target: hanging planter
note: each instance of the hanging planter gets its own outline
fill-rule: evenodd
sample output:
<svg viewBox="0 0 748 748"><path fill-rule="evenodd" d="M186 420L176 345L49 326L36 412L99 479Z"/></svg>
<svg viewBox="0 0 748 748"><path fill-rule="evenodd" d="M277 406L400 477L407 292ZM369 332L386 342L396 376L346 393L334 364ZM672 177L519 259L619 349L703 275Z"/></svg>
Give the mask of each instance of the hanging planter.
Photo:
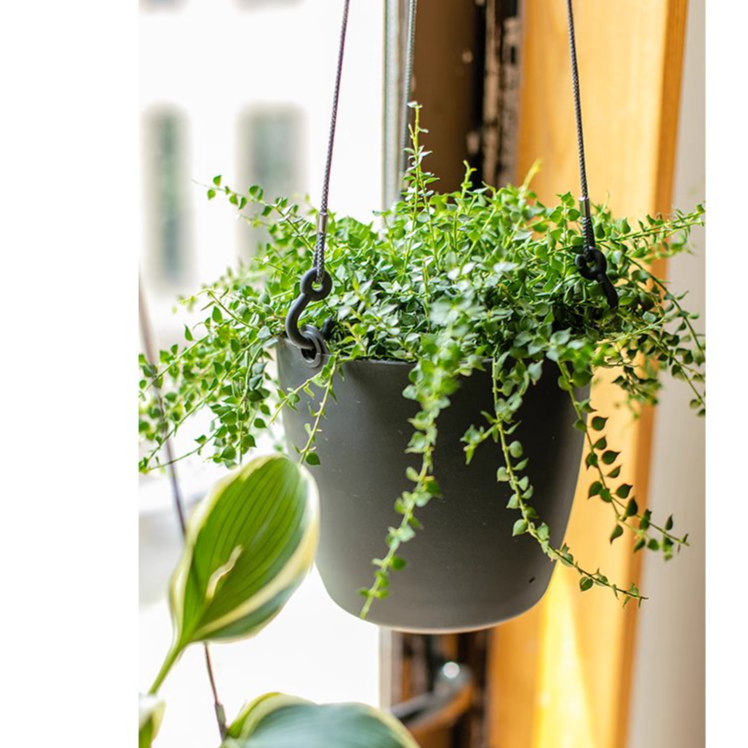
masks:
<svg viewBox="0 0 748 748"><path fill-rule="evenodd" d="M540 599L550 582L552 566L538 545L511 533L517 516L505 509L512 492L508 482L497 486L496 473L506 465L499 450L479 450L466 466L464 434L493 409L492 379L489 371L478 372L466 379L439 420L434 472L444 498L431 504L424 519L426 529L408 545L408 569L393 586L390 595L372 607L370 621L408 631L430 632L484 628L523 613ZM402 362L361 360L344 365L333 386L337 398L326 406L324 425L315 442L315 453L321 463L312 469L322 497L321 539L317 565L329 595L345 610L358 615L362 604L359 590L371 585L372 561L382 550L381 532L371 531L398 524L400 518L393 507L393 498L409 490L408 470L419 470L418 456L406 453L413 428L408 421L418 415L418 403L402 399L413 367ZM583 434L573 429L576 414L567 393L557 387L558 368L549 361L540 382L529 392L517 416L521 424L514 436L534 458L526 473L538 497L534 507L552 528L551 542L559 545L564 536L579 471ZM288 391L303 386L309 376L309 367L294 346L282 340L277 350L281 386ZM318 395L310 410L304 405L284 412L285 431L291 443L302 451L320 404Z"/></svg>
<svg viewBox="0 0 748 748"><path fill-rule="evenodd" d="M557 205L542 205L526 184L498 189L473 184L469 168L460 191L445 194L434 191L435 178L425 170L417 106L402 198L370 224L328 214L327 202L348 5L346 1L326 172L320 209L265 198L259 186L237 193L216 177L207 197L223 193L251 225L264 227L271 239L249 264L185 300L207 310L206 320L185 332L186 343L163 352L158 368L143 360L141 433L151 446L140 463L144 472L160 466L163 442L194 414L210 408L215 417L192 451L230 467L240 464L282 417L288 436L284 446L310 467L320 489L322 529L318 564L328 592L345 609L397 629L421 631L465 630L489 626L524 612L542 597L556 561L578 573L581 591L604 586L625 603L644 599L634 583L610 580L593 562L581 565L563 539L573 498L583 442L587 447L586 466L595 476L588 495L610 507L610 542L629 534L635 551L646 549L669 558L688 541L673 531L673 518L661 522L637 506L634 488L621 480L621 456L607 440L605 414L594 411L588 387L596 369L617 369L620 392L633 408L655 403L662 369L688 382L694 393L692 408L703 414L704 348L681 301L648 269L652 261L684 251L691 227L702 224L703 210L647 219L634 225L602 208L590 209L581 147L582 199L561 195ZM576 100L579 104L572 26L572 55ZM162 402L151 393L158 387L165 393Z"/></svg>
<svg viewBox="0 0 748 748"><path fill-rule="evenodd" d="M657 400L656 367L687 381L694 390L693 408L703 411L703 344L682 304L646 267L651 259L684 251L690 227L702 223L702 211L649 220L635 228L602 209L595 215L598 244L605 248L620 305L612 310L601 286L582 277L573 265L582 248L575 200L568 194L555 206L542 206L527 186L494 190L466 185L460 192L444 195L429 191L417 123L406 197L383 216L381 228L330 215L330 295L308 304L295 279L307 274L305 253L318 237L314 211L265 200L259 188L240 195L216 179L210 193L222 192L241 210L254 206L250 222L265 225L272 240L247 268L233 272L186 301L207 310L204 321L185 331L185 344L163 352L158 368L143 361L141 432L150 446L140 465L144 472L161 466L163 434L176 432L194 413L209 409L214 418L193 451L230 467L247 460L259 438L285 419L291 452L309 466L320 487L322 532L318 563L329 592L344 608L397 628L423 630L465 629L488 625L520 613L541 598L556 560L576 571L583 591L595 585L608 588L624 601L643 597L634 585L609 579L593 560L582 565L562 541L578 470L582 440L588 445L587 467L595 476L589 496L611 508L610 539L633 535L635 548L672 556L688 539L637 506L634 489L621 480L621 457L607 439L604 413L595 412L586 393L595 368L617 368L622 396L634 407ZM310 347L300 349L286 337L286 310L299 297ZM152 396L154 381L163 386L163 410Z"/></svg>

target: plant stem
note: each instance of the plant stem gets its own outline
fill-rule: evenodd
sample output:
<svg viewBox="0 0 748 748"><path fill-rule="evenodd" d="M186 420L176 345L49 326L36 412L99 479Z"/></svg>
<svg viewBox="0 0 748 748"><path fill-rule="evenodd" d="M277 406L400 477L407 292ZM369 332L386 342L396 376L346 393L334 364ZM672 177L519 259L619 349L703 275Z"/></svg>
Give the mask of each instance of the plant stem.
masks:
<svg viewBox="0 0 748 748"><path fill-rule="evenodd" d="M595 466L602 486L610 497L610 505L614 512L617 522L622 524L635 534L639 531L634 527L627 523L628 518L625 513L626 506L608 487L606 477L597 459ZM580 407L573 393L573 384L565 364L559 361L559 367L576 414L579 421L585 424L584 433L590 449L593 454L597 453ZM689 545L684 539L675 537L663 528L650 521L649 525L671 541L680 545ZM642 516L637 513L633 516L642 521ZM618 510L619 508L623 513L619 515Z"/></svg>
<svg viewBox="0 0 748 748"><path fill-rule="evenodd" d="M209 336L206 335L195 341L189 346L184 347L177 356L173 358L169 365L160 371L155 371L151 376L150 380L142 390L143 393L147 391L152 387L159 387L159 380L163 379L170 369L174 367L184 356L203 344L208 340ZM154 369L156 367L151 365Z"/></svg>
<svg viewBox="0 0 748 748"><path fill-rule="evenodd" d="M383 579L378 574L372 586L368 591L365 602L360 613L362 619L366 618L374 601L379 595L383 588ZM431 449L423 454L421 469L416 482L416 490L412 492L414 496L419 489L423 488L425 480L432 466L433 446ZM389 545L388 551L379 565L380 571L386 575L391 569L397 551L401 543L396 537ZM414 519L415 504L414 500L409 501L403 500L403 517L397 530L401 531L408 527Z"/></svg>
<svg viewBox="0 0 748 748"><path fill-rule="evenodd" d="M684 321L692 335L694 342L702 356L705 356L705 352L699 340L699 337L691 323L689 317L673 294L669 290L663 281L651 273L649 269L637 261L633 258L629 257L630 262L649 274L652 280L665 294L665 298L672 302L676 307L680 313L680 318Z"/></svg>
<svg viewBox="0 0 748 748"><path fill-rule="evenodd" d="M149 695L155 695L182 652L182 650L176 642L170 649L155 679L148 692Z"/></svg>
<svg viewBox="0 0 748 748"><path fill-rule="evenodd" d="M186 422L188 418L204 405L212 397L229 375L233 373L228 367L218 381L216 387L212 389L188 411L184 415L164 436L161 442L154 447L141 461L143 465L142 472L147 472L150 468L150 463L154 456L160 452L167 440L171 439L182 425ZM164 420L164 427L167 424L165 407L162 407L162 416ZM240 350L239 354L247 352L251 346L248 346ZM170 460L165 464L171 464L182 458L177 458L177 460Z"/></svg>
<svg viewBox="0 0 748 748"><path fill-rule="evenodd" d="M561 550L550 546L547 539L543 539L528 512L529 508L522 497L522 492L511 462L511 457L506 440L505 430L502 423L498 420L497 425L510 483L516 499L527 525L527 532L538 543L545 554L552 560L557 560L574 569L583 577L588 577L600 586L606 587L612 590L616 596L619 592L627 598L639 601L647 599L637 593L623 589L609 582L598 572L594 573L586 570L575 560L569 561Z"/></svg>
<svg viewBox="0 0 748 748"><path fill-rule="evenodd" d="M337 364L337 360L333 358L329 378L326 384L325 391L312 428L309 435L307 442L299 457L299 464L304 464L314 442L328 399L333 387L333 380Z"/></svg>
<svg viewBox="0 0 748 748"><path fill-rule="evenodd" d="M313 383L317 375L313 375L300 385L294 389L283 394L278 403L273 414L270 418L267 425L269 427L275 422L285 406L286 406L292 396L296 396L307 387Z"/></svg>
<svg viewBox="0 0 748 748"><path fill-rule="evenodd" d="M251 330L255 329L253 326L245 322L239 318L224 305L212 291L208 291L208 295L216 305L222 309L227 315L233 319L239 324L244 326Z"/></svg>
<svg viewBox="0 0 748 748"><path fill-rule="evenodd" d="M560 560L566 565L576 569L580 576L591 578L597 585L607 587L613 591L616 596L620 592L627 598L641 600L646 599L633 590L627 591L610 582L598 572L594 573L589 572L583 568L574 560L569 560L562 550L551 547L549 543L549 538L543 538L533 520L536 515L523 499L522 490L515 472L507 440L503 421L498 412L498 393L497 382L498 374L496 360L493 359L492 372L494 403L497 410L495 424L496 429L499 436L510 485L523 518L527 526L527 533L536 540L545 554L553 560Z"/></svg>
<svg viewBox="0 0 748 748"><path fill-rule="evenodd" d="M215 440L217 435L215 433L208 437L205 442L194 449L170 460L163 462L157 461L155 465L146 467L149 470L160 468L165 468L170 466L201 452L206 446Z"/></svg>

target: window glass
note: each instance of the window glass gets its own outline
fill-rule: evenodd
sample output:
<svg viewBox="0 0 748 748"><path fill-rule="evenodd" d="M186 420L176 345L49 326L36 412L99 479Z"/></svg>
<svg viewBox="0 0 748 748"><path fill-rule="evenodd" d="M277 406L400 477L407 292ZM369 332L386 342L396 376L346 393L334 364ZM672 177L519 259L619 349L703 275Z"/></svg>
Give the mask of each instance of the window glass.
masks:
<svg viewBox="0 0 748 748"><path fill-rule="evenodd" d="M342 4L337 0L306 2L299 0L142 0L139 24L139 85L142 137L143 204L140 255L141 276L155 341L163 350L185 342L184 325L193 326L203 318L201 302L190 312L176 302L178 294L190 295L237 265L237 259L255 251L263 234L236 220L236 209L219 190L212 201L206 196L215 176L238 191L260 183L268 197L310 195L318 206L326 151ZM282 691L318 702L351 701L378 703L378 629L340 610L327 595L318 574L313 571L275 621L252 640L212 648L218 691L231 719L245 702L269 691ZM381 207L382 76L383 14L378 3L359 3L351 18L330 204L334 211L372 221L371 211ZM140 626L141 690L147 690L173 637L166 588L182 546L167 474L151 473L140 480ZM188 650L163 687L167 713L156 743L160 748L215 745L217 732L202 649ZM178 462L179 485L190 509L226 471L195 454ZM181 425L174 437L175 454L189 454L206 425L198 421Z"/></svg>
<svg viewBox="0 0 748 748"><path fill-rule="evenodd" d="M239 172L242 176L245 188L255 184L263 188L266 200L271 201L283 196L302 197L306 189L303 171L303 124L301 112L294 106L251 110L241 117L239 127L239 141L240 157ZM258 243L267 240L266 232L241 225L241 237L242 251L245 255L256 250Z"/></svg>
<svg viewBox="0 0 748 748"><path fill-rule="evenodd" d="M140 0L140 7L143 9L162 9L160 8L168 9L180 6L187 0Z"/></svg>
<svg viewBox="0 0 748 748"><path fill-rule="evenodd" d="M174 111L158 111L149 114L146 119L146 170L148 203L147 207L149 228L148 254L151 273L160 284L176 285L185 279L187 267L186 245L185 164L185 124L180 114Z"/></svg>

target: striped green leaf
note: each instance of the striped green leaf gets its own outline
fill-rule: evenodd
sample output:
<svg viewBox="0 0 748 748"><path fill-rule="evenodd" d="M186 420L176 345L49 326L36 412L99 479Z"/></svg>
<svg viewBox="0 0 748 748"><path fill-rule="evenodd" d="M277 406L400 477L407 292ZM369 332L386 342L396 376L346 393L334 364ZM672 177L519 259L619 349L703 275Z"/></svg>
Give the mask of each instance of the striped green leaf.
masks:
<svg viewBox="0 0 748 748"><path fill-rule="evenodd" d="M362 704L317 705L297 698L279 694L267 694L246 706L235 722L229 728L227 738L222 748L347 748L418 748L417 744L401 723L390 715Z"/></svg>
<svg viewBox="0 0 748 748"><path fill-rule="evenodd" d="M149 748L157 735L163 716L165 706L164 701L153 695L145 695L141 694L139 698L139 740L138 744L139 748Z"/></svg>
<svg viewBox="0 0 748 748"><path fill-rule="evenodd" d="M172 578L170 600L175 629L175 642L151 690L155 692L173 664L187 646L196 642L236 640L254 635L274 618L302 581L313 563L319 532L317 491L315 482L307 470L281 455L257 458L217 483L190 520L182 556Z"/></svg>
<svg viewBox="0 0 748 748"><path fill-rule="evenodd" d="M184 553L172 579L171 590L172 610L179 634L178 639L186 644L199 641L238 639L256 633L277 614L307 573L313 561L318 537L318 501L316 485L306 469L279 455L258 458L218 483L197 511L189 525Z"/></svg>

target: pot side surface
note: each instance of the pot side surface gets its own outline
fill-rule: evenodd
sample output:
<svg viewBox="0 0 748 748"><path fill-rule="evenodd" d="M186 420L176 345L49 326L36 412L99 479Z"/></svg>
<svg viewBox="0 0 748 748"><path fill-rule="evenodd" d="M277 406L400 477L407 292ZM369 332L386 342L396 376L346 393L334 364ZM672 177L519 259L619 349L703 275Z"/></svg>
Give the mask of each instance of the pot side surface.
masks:
<svg viewBox="0 0 748 748"><path fill-rule="evenodd" d="M402 631L429 633L474 630L493 626L523 613L538 602L548 587L554 566L530 535L512 536L512 528L520 513L506 508L512 492L508 484L496 482L497 469L505 464L500 446L490 440L477 447L470 466L466 465L462 437L470 426L486 425L481 411L493 412L491 376L488 370L466 377L439 418L433 471L445 498L435 499L415 514L424 526L397 553L407 561L406 569L392 574L388 598L374 601L366 620ZM375 569L371 560L385 556L387 528L400 525L401 516L393 509L396 499L413 485L405 476L407 466L420 469L420 455L405 454L414 427L407 421L418 413L418 404L403 397L411 365L401 362L357 361L346 363L334 384L335 399L329 398L315 445L321 465L309 467L318 484L321 502L321 531L317 565L328 593L346 611L358 616L364 601L358 590L372 586ZM531 503L550 528L551 544L560 546L566 529L579 471L584 435L572 426L577 418L568 394L557 386L557 366L546 360L540 382L527 391L519 416L521 423L512 438L520 440L529 463L523 472L535 488ZM277 349L280 383L285 389L298 387L318 371L310 368L294 346L282 340ZM299 449L307 442L306 424L312 425L308 396L303 394L296 411L284 409L284 424L288 441ZM320 393L314 388L313 408L319 405Z"/></svg>

